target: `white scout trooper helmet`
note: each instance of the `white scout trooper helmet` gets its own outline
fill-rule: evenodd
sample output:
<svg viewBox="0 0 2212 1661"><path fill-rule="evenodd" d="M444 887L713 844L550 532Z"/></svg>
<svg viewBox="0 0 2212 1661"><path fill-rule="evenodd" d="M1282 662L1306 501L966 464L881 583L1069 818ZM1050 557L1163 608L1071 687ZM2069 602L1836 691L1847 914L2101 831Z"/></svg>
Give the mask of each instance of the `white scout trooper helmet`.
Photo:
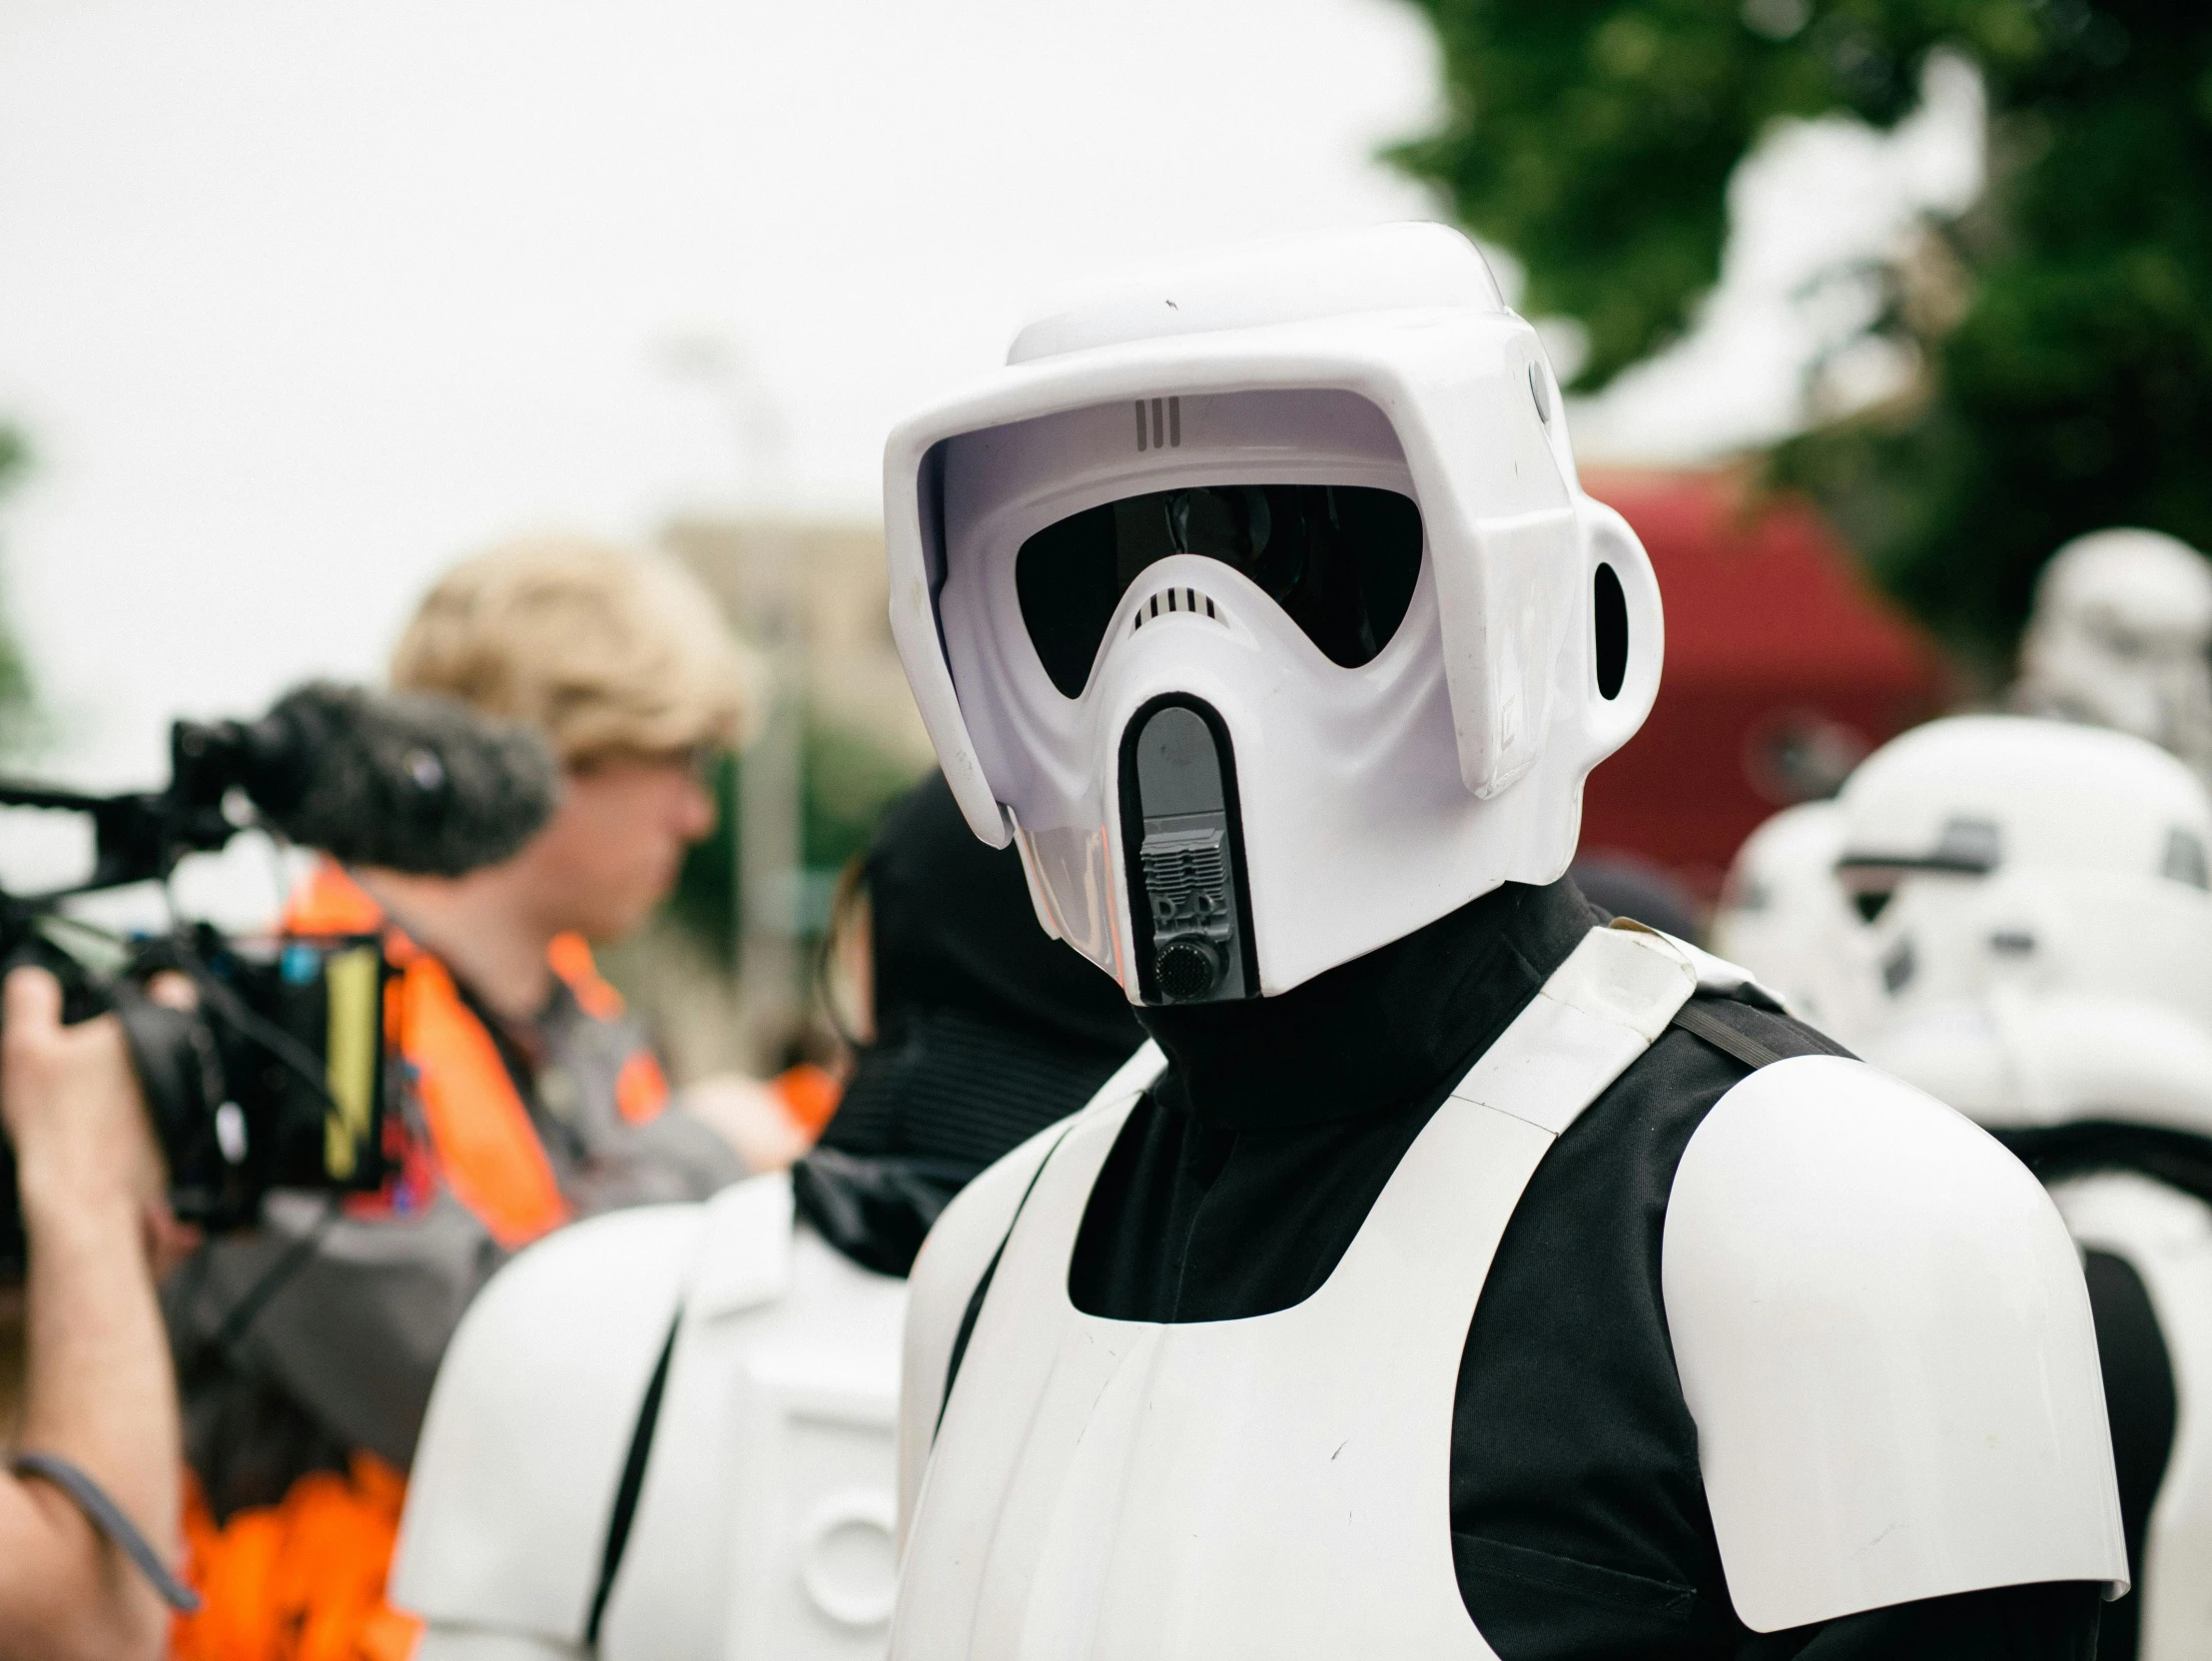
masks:
<svg viewBox="0 0 2212 1661"><path fill-rule="evenodd" d="M2012 699L2021 710L2117 728L2162 745L2202 772L2212 770L2212 564L2199 551L2170 536L2144 529L2115 528L2078 537L2055 552L2038 579L2032 615L2021 645L2021 677Z"/></svg>
<svg viewBox="0 0 2212 1661"><path fill-rule="evenodd" d="M1845 835L1837 868L1862 922L1853 953L1869 983L1870 1028L1890 1026L2001 986L2142 1000L2212 1023L2212 894L2207 894L2207 849L2212 846L2212 812L2203 785L2173 757L2143 740L2103 729L2011 716L1962 716L1930 723L1896 739L1865 761L1841 793ZM1839 1034L1854 1044L1869 1036L1862 1028Z"/></svg>
<svg viewBox="0 0 2212 1661"><path fill-rule="evenodd" d="M886 503L894 635L946 775L971 827L990 844L1018 840L1043 924L1117 979L1133 1002L1187 1002L1277 994L1415 929L1506 881L1549 882L1567 869L1577 839L1583 778L1637 730L1656 695L1662 652L1661 602L1646 554L1624 520L1581 492L1552 373L1533 329L1509 310L1473 245L1442 226L1405 225L1238 250L1129 281L1024 329L993 379L902 423L886 448Z"/></svg>

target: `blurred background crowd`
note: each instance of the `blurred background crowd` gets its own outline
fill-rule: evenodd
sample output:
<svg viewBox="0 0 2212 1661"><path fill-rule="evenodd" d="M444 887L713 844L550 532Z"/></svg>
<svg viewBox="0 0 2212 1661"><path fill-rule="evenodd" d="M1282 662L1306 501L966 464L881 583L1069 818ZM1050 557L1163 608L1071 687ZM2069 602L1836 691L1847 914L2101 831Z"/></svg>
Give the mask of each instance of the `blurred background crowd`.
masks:
<svg viewBox="0 0 2212 1661"><path fill-rule="evenodd" d="M851 1056L816 985L844 874L931 757L890 641L876 486L883 431L925 393L986 368L1035 297L1102 267L1260 235L1401 218L1449 219L1478 238L1568 387L1587 483L1643 536L1667 600L1667 671L1648 726L1589 782L1579 873L1599 903L1731 950L1818 1007L1804 934L1775 922L1847 852L1837 794L1874 750L1931 717L2000 708L2122 728L2212 775L2212 18L2142 0L1155 0L1095 9L980 0L790 7L401 0L301 10L242 0L161 12L118 0L0 0L0 758L10 772L116 789L157 776L170 715L255 710L308 673L382 679L424 592L461 557L520 536L665 572L745 692L652 750L699 762L681 866L655 915L593 944L673 1085L781 1077L799 1148L825 1117ZM248 840L179 876L180 904L238 927L271 921L307 857ZM84 857L70 830L17 814L0 824L0 884L34 885ZM110 922L158 922L158 902L128 894L96 907ZM1844 992L1817 1012L1858 1043ZM1874 925L1865 884L1835 901Z"/></svg>

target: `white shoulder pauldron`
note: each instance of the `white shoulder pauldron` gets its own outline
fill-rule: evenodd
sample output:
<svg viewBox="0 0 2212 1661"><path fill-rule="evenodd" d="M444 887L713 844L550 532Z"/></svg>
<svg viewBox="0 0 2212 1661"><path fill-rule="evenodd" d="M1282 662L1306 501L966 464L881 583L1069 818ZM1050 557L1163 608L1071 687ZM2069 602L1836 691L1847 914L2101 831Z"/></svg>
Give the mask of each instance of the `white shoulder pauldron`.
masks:
<svg viewBox="0 0 2212 1661"><path fill-rule="evenodd" d="M2125 1587L2127 1569L2093 1327L2077 1256L2057 1212L2035 1179L1986 1134L1933 1099L1855 1061L1808 1055L1763 1068L1730 1090L1689 1141L1670 1196L1663 1246L1663 1297L1732 1601L1745 1625L1764 1633L1895 1604L2004 1585L2083 1580Z"/></svg>

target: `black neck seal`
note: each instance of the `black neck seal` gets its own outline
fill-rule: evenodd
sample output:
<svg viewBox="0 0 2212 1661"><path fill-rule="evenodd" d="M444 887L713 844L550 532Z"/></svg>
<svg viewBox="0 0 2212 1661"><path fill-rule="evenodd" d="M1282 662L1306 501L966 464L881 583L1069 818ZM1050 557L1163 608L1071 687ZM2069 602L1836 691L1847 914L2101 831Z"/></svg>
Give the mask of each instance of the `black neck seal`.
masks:
<svg viewBox="0 0 2212 1661"><path fill-rule="evenodd" d="M1162 1105L1223 1129L1288 1128L1407 1108L1449 1084L1489 1047L1599 919L1570 881L1539 887L1508 883L1410 934L1275 997L1139 1009L1137 1018L1165 1052L1170 1066L1155 1094Z"/></svg>

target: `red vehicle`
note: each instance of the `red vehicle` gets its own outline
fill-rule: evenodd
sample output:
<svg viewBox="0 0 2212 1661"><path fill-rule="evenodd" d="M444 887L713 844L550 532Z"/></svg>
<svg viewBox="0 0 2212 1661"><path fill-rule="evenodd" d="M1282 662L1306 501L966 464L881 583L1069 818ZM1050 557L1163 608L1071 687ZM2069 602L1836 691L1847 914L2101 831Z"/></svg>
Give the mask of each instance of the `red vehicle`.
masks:
<svg viewBox="0 0 2212 1661"><path fill-rule="evenodd" d="M1710 903L1737 848L1752 829L1781 806L1830 793L1862 754L1949 702L1951 674L1930 636L1875 593L1835 531L1801 497L1751 497L1741 479L1725 472L1593 472L1587 487L1625 514L1650 551L1665 601L1666 665L1654 711L1637 737L1590 776L1580 850L1584 857L1625 856L1658 864Z"/></svg>

